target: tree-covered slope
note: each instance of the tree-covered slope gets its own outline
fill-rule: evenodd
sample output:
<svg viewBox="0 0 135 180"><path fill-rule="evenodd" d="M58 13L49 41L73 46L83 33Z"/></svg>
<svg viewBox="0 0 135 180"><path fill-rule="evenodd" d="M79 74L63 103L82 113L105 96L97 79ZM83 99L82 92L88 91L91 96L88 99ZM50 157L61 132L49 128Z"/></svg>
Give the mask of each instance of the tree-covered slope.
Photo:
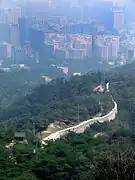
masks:
<svg viewBox="0 0 135 180"><path fill-rule="evenodd" d="M31 141L28 144L21 144L17 143L8 151L5 145L11 142L12 137L9 137L9 131L2 132L0 138L0 179L5 180L83 180L135 180L134 173L135 175L135 107L134 109L135 101L135 78L127 75L107 74L107 78L110 82L110 89L113 96L118 105L118 117L112 122L101 124L95 124L88 128L84 134L69 134L68 136L54 142L48 142L48 146L41 147L40 141L35 148L35 142ZM60 118L59 117L61 113L63 116L64 107L66 107L68 117L72 117L71 109L74 111L74 106L76 107L77 103L73 106L72 104L74 99L81 98L81 103L83 97L92 97L96 101L101 94L94 94L92 90L94 85L99 83L99 76L96 74L88 76L75 77L69 81L62 80L61 84L59 79L51 84L41 86L35 90L32 94L27 96L16 104L16 103L6 111L10 112L7 117L11 117L13 109L18 107L19 111L23 103L27 101L28 105L33 108L32 104L37 102L42 106L40 114L34 116L34 118L41 123L41 118L49 117L48 120L52 119L52 116ZM8 121L19 123L20 127L22 122L21 113L15 120L12 115L12 119L8 119ZM103 102L105 102L104 107L107 107L108 100L106 94L102 94ZM47 87L49 87L50 92L45 93ZM55 111L54 108L50 109L54 106L59 111ZM89 107L91 110L91 104L88 100ZM23 117L27 123L29 119ZM36 154L33 152L36 147ZM62 87L66 87L63 91ZM39 98L41 94L43 98ZM86 101L84 105L86 108ZM75 89L72 92L71 89ZM51 92L55 92L55 95Z"/></svg>
<svg viewBox="0 0 135 180"><path fill-rule="evenodd" d="M48 76L54 78L58 77L62 77L64 76L63 71L55 67L51 67L47 64L43 66L42 67L37 65L38 66L34 66L30 68L32 69L23 69L12 67L10 72L5 72L2 70L0 70L0 107L4 108L21 99L29 93L36 87L45 82L45 80L40 77L44 76Z"/></svg>
<svg viewBox="0 0 135 180"><path fill-rule="evenodd" d="M25 96L32 91L35 87L41 83L44 83L41 80L40 74L34 71L20 70L21 71L9 72L0 71L0 106L4 108L19 100Z"/></svg>
<svg viewBox="0 0 135 180"><path fill-rule="evenodd" d="M8 107L0 113L0 117L1 121L5 121L12 122L17 128L21 128L25 129L30 128L28 124L31 124L35 120L38 131L41 128L45 129L49 124L57 120L60 121L65 119L70 121L77 122L78 117L78 104L79 106L79 112L80 118L78 120L83 121L101 112L104 114L109 111L112 107L112 103L111 98L109 94L105 92L100 94L101 93L93 93L93 88L100 84L101 80L101 74L97 73L89 75L79 76L72 77L70 80L62 79L57 79L53 81L49 84L44 84L37 88L30 94Z"/></svg>
<svg viewBox="0 0 135 180"><path fill-rule="evenodd" d="M132 62L127 64L120 67L114 68L110 71L115 73L114 74L116 73L119 74L123 74L135 76L135 62L134 61Z"/></svg>

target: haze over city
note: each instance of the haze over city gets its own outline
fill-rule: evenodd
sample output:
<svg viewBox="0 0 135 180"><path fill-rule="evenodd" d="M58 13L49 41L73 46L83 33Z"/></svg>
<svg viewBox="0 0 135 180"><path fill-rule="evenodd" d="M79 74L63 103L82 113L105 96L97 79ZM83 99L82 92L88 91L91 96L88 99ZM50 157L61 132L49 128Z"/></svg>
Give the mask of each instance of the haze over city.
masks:
<svg viewBox="0 0 135 180"><path fill-rule="evenodd" d="M135 0L0 0L0 180L135 180L135 10Z"/></svg>

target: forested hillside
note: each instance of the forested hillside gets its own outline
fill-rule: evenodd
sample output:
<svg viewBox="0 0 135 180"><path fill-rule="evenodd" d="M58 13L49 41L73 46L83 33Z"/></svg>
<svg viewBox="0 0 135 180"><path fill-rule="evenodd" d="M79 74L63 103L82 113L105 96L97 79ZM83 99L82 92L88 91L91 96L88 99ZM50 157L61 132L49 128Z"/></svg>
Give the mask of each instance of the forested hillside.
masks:
<svg viewBox="0 0 135 180"><path fill-rule="evenodd" d="M0 108L1 106L4 108L21 99L28 94L36 87L40 85L45 83L45 80L40 77L45 76L47 76L55 78L58 77L63 77L64 75L62 71L56 68L52 67L44 67L44 65L41 69L41 67L34 68L36 67L31 68L30 70L26 69L13 68L10 72L5 72L2 70L0 70Z"/></svg>
<svg viewBox="0 0 135 180"><path fill-rule="evenodd" d="M65 118L69 118L70 121L77 121L77 106L80 102L80 120L83 120L84 116L91 116L101 111L101 105L98 100L102 101L103 110L108 111L112 106L109 93L93 93L93 88L101 83L101 73L93 74L80 77L79 76L71 78L71 80L59 79L49 84L38 87L30 94L16 103L14 103L1 114L1 126L4 129L1 129L0 144L0 179L5 180L83 180L135 180L134 174L135 172L135 115L135 77L130 75L123 75L111 73L106 74L107 81L110 81L110 91L118 105L118 116L113 122L101 124L95 124L88 128L84 134L79 134L79 135L72 133L60 140L54 142L50 142L45 146L41 148L40 140L35 147L35 142L28 135L27 138L29 139L28 144L24 144L16 143L10 150L7 150L6 145L10 143L12 139L12 135L11 131L20 128L24 129L24 127L31 130L31 126L27 126L35 119L37 130L48 125L48 123L58 120ZM36 147L36 155L34 150Z"/></svg>
<svg viewBox="0 0 135 180"><path fill-rule="evenodd" d="M38 87L30 94L26 96L17 102L13 103L12 105L1 111L0 116L1 121L5 121L4 125L9 123L15 128L20 130L29 129L33 128L32 122L35 121L36 125L36 131L40 131L46 128L51 122L58 121L67 120L72 122L77 123L78 117L78 104L79 106L79 121L83 121L96 115L99 113L105 114L107 112L112 108L113 104L110 96L107 92L101 93L93 93L93 89L101 83L101 76L98 72L97 74L93 74L89 75L73 77L69 80L63 78L61 79L58 78L49 84L44 84Z"/></svg>
<svg viewBox="0 0 135 180"><path fill-rule="evenodd" d="M33 88L34 88L39 84L44 82L40 80L42 79L41 78L39 74L34 71L29 71L21 70L23 71L13 72L8 72L0 71L0 106L5 108L5 106L9 106L10 105L14 102L18 101L19 100L26 95L31 92Z"/></svg>
<svg viewBox="0 0 135 180"><path fill-rule="evenodd" d="M131 63L129 63L120 67L116 68L114 68L110 71L112 72L120 74L118 73L122 74L126 75L124 74L129 75L130 75L134 76L135 74L135 62L134 61Z"/></svg>

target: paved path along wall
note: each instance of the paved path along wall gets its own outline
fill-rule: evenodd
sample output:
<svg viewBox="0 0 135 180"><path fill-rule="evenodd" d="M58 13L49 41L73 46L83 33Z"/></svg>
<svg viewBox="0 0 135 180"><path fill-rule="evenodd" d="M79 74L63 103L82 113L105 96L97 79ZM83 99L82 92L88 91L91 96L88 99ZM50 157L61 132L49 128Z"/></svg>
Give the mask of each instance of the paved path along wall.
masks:
<svg viewBox="0 0 135 180"><path fill-rule="evenodd" d="M92 119L86 120L88 121L83 121L83 122L75 126L65 129L58 131L54 133L43 139L42 143L43 143L44 145L45 141L54 140L55 142L55 140L60 138L65 135L69 133L69 132L82 133L91 125L98 122L101 123L107 122L107 121L109 122L115 119L117 114L118 109L117 108L117 104L114 100L113 103L114 101L114 107L109 113L102 117L96 117Z"/></svg>

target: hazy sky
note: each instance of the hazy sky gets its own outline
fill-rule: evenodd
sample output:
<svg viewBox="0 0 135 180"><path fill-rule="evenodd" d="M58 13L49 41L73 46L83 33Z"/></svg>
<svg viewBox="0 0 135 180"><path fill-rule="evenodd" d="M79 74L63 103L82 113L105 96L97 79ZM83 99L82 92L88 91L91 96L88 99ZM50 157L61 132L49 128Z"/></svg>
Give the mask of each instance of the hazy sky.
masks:
<svg viewBox="0 0 135 180"><path fill-rule="evenodd" d="M127 6L131 6L135 3L132 2L135 2L135 0L51 0L49 1L54 1L54 2L56 1L58 3L62 3L60 2L67 1L72 3L73 4L77 4L75 3L79 2L79 4L83 4L92 5L98 4L100 2L107 1L118 2L122 4L124 4L124 2ZM42 2L44 1L45 2L50 0L0 0L2 3L1 5L8 6L10 6L12 2L17 2L22 3L28 1L34 1L39 2L43 1Z"/></svg>

